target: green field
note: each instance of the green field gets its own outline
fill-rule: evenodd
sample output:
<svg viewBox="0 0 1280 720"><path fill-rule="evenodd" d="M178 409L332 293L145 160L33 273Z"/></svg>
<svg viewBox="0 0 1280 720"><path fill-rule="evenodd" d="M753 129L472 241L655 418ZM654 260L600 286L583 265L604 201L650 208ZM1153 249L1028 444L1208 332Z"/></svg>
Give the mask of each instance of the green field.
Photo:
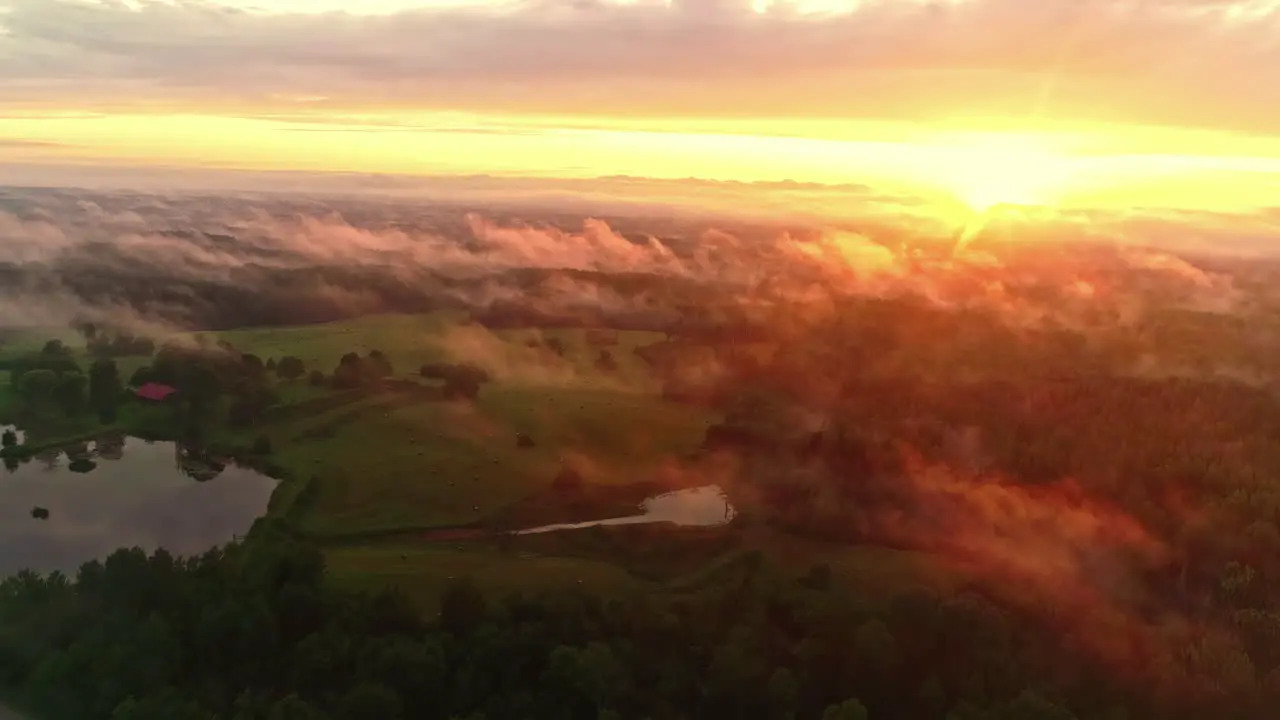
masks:
<svg viewBox="0 0 1280 720"><path fill-rule="evenodd" d="M422 364L434 362L474 362L489 371L495 380L484 387L477 403L403 402L381 395L265 428L275 449L273 460L299 478L316 478L315 499L297 521L315 534L344 534L384 528L456 525L483 520L547 486L559 469L562 457L572 456L591 482L622 483L645 479L657 464L698 447L710 417L663 401L632 349L661 337L645 333L619 333L618 344L610 348L619 362L616 370L604 372L592 366L599 349L589 345L582 331L541 332L529 330L497 332L458 324L445 313L423 316L378 316L350 322L295 328L261 329L208 334L262 358L299 357L311 368L330 372L344 353L380 350L390 359L398 377L413 378ZM277 385L284 402L302 402L328 393L299 381ZM564 358L528 346L528 340L558 337L567 349ZM533 438L536 447L517 449L518 432Z"/></svg>
<svg viewBox="0 0 1280 720"><path fill-rule="evenodd" d="M735 527L715 531L734 547L714 555L695 538L699 530L650 529L666 535L649 554L664 556L653 562L638 562L608 549L617 543L644 540L619 529L551 534L522 539L507 549L487 541L429 543L413 539L352 543L330 548L326 554L332 581L343 587L369 590L389 586L399 589L428 614L433 613L441 590L452 580L466 577L485 589L501 593L556 588L580 587L604 597L624 598L639 592L692 593L742 577L754 552L781 568L790 568L798 578L819 562L830 568L833 582L870 600L885 599L915 589L936 593L955 592L970 576L969 569L928 554L875 547L855 547L802 540L765 530ZM656 576L653 572L656 564L663 565Z"/></svg>
<svg viewBox="0 0 1280 720"><path fill-rule="evenodd" d="M617 484L649 480L658 466L698 448L712 416L665 402L634 348L663 339L656 333L617 332L617 343L607 347L618 363L613 371L598 371L594 362L602 347L590 344L584 331L490 330L462 324L446 313L423 316L382 316L314 326L206 333L263 358L300 357L309 369L332 370L344 353L382 351L390 360L398 377L413 379L422 363L473 362L493 375L475 403L408 402L382 395L265 427L274 447L272 461L313 486L305 506L295 506L290 515L300 529L327 542L334 581L365 588L393 581L430 607L434 591L454 576L473 575L481 583L512 589L531 583L542 586L583 582L629 592L647 584L608 559L556 554L514 555L497 551L486 542L432 543L411 537L371 545L355 538L384 531L411 531L492 521L516 504L547 489L567 456L590 483ZM301 403L330 393L299 380L276 386L284 403ZM529 342L544 344L553 337L567 348L562 358ZM287 509L297 488L285 484L275 505ZM535 440L532 449L516 447L519 432ZM248 433L231 438L241 444L248 442Z"/></svg>
<svg viewBox="0 0 1280 720"><path fill-rule="evenodd" d="M657 336L623 332L611 349L618 361L618 370L604 374L592 367L599 350L588 345L583 332L489 331L458 325L445 315L423 317L378 317L334 325L221 333L219 337L262 357L298 356L311 368L331 370L345 352L383 351L399 375L411 378L422 363L448 361L477 363L495 376L474 405L433 402L399 405L380 397L269 428L276 461L297 477L314 478L313 498L294 518L300 528L321 538L395 528L406 529L484 522L550 485L565 455L572 455L590 482L621 483L646 479L656 464L697 447L710 418L663 402L632 350ZM646 585L609 559L546 555L515 555L496 551L488 542L433 543L411 538L384 544L335 544L327 551L334 582L355 587L402 586L420 605L431 609L437 592L453 577L470 576L482 585L509 590L532 586L571 586L581 582L625 594ZM528 340L556 337L568 348L563 359L529 347ZM297 402L316 392L299 382L280 386L283 399ZM516 433L525 433L536 442L533 448L517 448Z"/></svg>
<svg viewBox="0 0 1280 720"><path fill-rule="evenodd" d="M238 349L267 359L291 355L302 359L309 369L332 370L344 353L379 350L386 354L399 375L414 374L422 364L446 361L473 361L486 367L503 383L538 387L591 386L606 387L619 391L647 392L656 389L633 349L662 339L662 334L642 332L617 332L618 344L608 347L618 360L618 371L607 375L597 372L592 364L598 349L588 344L585 331L524 329L491 331L478 326L466 325L458 314L442 312L423 315L381 315L340 322L285 328L263 328L200 334L232 343ZM532 349L526 344L531 340L544 341L557 338L568 348L565 357L550 363L546 352Z"/></svg>
<svg viewBox="0 0 1280 720"><path fill-rule="evenodd" d="M422 316L378 316L332 324L202 333L206 340L220 340L265 359L298 356L310 370L332 371L344 353L380 350L391 360L396 378L418 380L417 369L424 363L467 362L483 366L493 377L474 403L425 399L392 391L345 395L302 379L275 384L280 404L266 423L249 429L210 428L210 438L232 447L248 447L260 433L271 440L270 462L287 476L271 505L272 515L287 515L295 528L325 544L334 583L354 587L400 586L425 608L433 607L435 593L453 577L468 576L493 589L586 585L602 592L623 595L645 589L688 590L717 572L729 572L748 551L764 552L784 566L802 570L819 561L829 564L835 575L854 585L891 588L948 582L927 557L885 550L804 543L749 525L734 524L709 543L695 531L657 530L671 537L635 535L643 530L615 530L533 536L503 548L492 540L430 541L424 533L436 528L490 525L530 498L556 498L548 489L566 459L590 485L617 486L654 480L660 465L676 463L698 448L714 415L660 398L659 385L633 350L663 339L658 333L619 332L609 346L593 344L585 331L527 329L491 332L442 313ZM170 424L163 408L126 404L118 422L123 429L159 428ZM3 351L11 356L38 350L48 338L58 337L75 349L83 345L74 335L33 332L19 342L12 338ZM603 346L616 358L615 369L599 370L594 363ZM0 418L12 408L13 394L0 389ZM131 373L145 358L122 360L122 373ZM565 347L562 357L544 347L552 337ZM533 439L534 447L517 447L518 433Z"/></svg>

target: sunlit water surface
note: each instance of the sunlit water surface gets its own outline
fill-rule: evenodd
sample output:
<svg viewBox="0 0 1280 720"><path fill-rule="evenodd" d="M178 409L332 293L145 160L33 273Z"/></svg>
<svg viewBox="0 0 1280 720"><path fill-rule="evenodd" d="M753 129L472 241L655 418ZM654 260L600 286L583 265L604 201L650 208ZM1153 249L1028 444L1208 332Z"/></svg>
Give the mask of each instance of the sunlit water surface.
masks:
<svg viewBox="0 0 1280 720"><path fill-rule="evenodd" d="M657 523L670 523L681 526L715 526L729 523L737 513L719 486L712 485L672 492L652 497L641 503L640 514L630 516L583 522L549 525L520 531L516 534L529 534L578 529L591 527Z"/></svg>

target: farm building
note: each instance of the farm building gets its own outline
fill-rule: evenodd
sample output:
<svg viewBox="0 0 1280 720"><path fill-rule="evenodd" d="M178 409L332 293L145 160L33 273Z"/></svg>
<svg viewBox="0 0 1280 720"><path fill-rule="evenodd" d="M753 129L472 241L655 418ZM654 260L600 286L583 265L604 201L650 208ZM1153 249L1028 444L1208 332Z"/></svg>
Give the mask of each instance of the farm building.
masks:
<svg viewBox="0 0 1280 720"><path fill-rule="evenodd" d="M166 385L158 383L146 383L140 387L135 391L135 395L138 399L154 402L163 402L177 392L176 388Z"/></svg>

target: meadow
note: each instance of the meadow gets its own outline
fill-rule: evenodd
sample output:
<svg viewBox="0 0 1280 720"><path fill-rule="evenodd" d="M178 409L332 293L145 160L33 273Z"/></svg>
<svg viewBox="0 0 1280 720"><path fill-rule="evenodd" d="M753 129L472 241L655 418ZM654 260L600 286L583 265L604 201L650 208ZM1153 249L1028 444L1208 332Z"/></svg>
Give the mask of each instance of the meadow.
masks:
<svg viewBox="0 0 1280 720"><path fill-rule="evenodd" d="M620 332L605 349L589 341L585 330L487 330L439 313L431 316L382 316L318 326L245 330L215 334L238 349L264 358L299 357L310 368L330 372L344 353L380 351L391 361L396 378L415 379L423 363L474 362L493 376L473 403L407 402L390 393L246 431L232 440L243 445L251 433L266 432L273 446L272 461L307 486L305 501L292 503L297 487L282 486L275 512L287 512L295 527L325 545L334 581L344 586L377 587L387 582L401 586L424 607L432 608L437 591L453 577L468 576L495 588L587 584L628 592L649 585L607 557L557 555L554 550L522 555L497 550L490 541L428 541L421 534L436 528L490 524L530 497L546 493L564 463L569 462L589 484L616 485L647 481L662 464L698 449L712 415L667 402L634 348L663 339L655 333ZM284 402L303 402L329 393L300 380L277 385ZM601 348L613 353L617 368L606 371L594 366ZM545 349L553 339L564 348L562 357ZM516 440L522 434L533 443L522 448Z"/></svg>
<svg viewBox="0 0 1280 720"><path fill-rule="evenodd" d="M332 372L344 354L380 351L391 361L394 380L431 384L419 377L419 367L431 363L474 363L493 376L473 402L447 402L389 391L346 393L312 385L306 377L274 384L281 403L259 425L238 429L213 422L206 438L225 447L246 448L260 435L271 441L270 464L284 478L268 511L325 548L333 582L347 588L400 587L429 612L449 580L464 576L494 590L583 585L622 597L641 590L685 591L753 553L764 553L788 566L802 569L821 560L851 584L887 589L948 582L927 557L876 549L802 542L744 521L711 532L664 527L597 530L530 536L508 546L490 536L432 539L429 532L451 528L497 528L520 507L520 522L559 502L551 484L564 465L572 466L589 488L623 488L653 481L661 470L696 453L717 414L662 399L660 383L634 350L664 340L658 333L522 329L490 331L454 314L390 315L317 325L195 333L162 340L224 342L263 359L300 358L308 371ZM48 339L63 339L84 368L93 362L74 333L36 329L8 339L0 359L38 351ZM128 403L122 406L117 426L142 433L171 426L164 409ZM582 520L631 512L617 505L557 510L586 513ZM148 360L124 357L118 361L125 378ZM14 405L14 393L0 389L0 419ZM596 364L603 349L616 361L606 370Z"/></svg>
<svg viewBox="0 0 1280 720"><path fill-rule="evenodd" d="M415 380L423 363L472 362L493 375L474 403L415 401L385 393L260 428L272 441L274 461L298 477L316 478L320 488L299 523L318 534L359 532L386 528L449 526L476 522L549 485L566 457L574 457L589 482L622 483L642 480L658 462L694 450L700 443L710 416L664 402L632 349L655 339L644 333L619 333L618 344L609 348L618 360L616 370L600 371L591 364L597 350L579 332L491 331L450 321L447 316L383 316L328 325L216 333L217 338L265 359L292 355L303 360L309 370L332 371L344 353L380 351L390 359L396 378ZM299 380L277 385L284 402L302 402L327 393ZM545 342L555 336L565 347L563 358L529 346L529 340ZM517 447L520 433L533 440L533 447Z"/></svg>

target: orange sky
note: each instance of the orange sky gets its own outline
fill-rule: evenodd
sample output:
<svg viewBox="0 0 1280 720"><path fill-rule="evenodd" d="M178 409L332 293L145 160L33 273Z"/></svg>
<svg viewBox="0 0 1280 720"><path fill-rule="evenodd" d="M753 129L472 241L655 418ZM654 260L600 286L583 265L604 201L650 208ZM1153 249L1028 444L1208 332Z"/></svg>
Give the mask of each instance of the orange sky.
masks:
<svg viewBox="0 0 1280 720"><path fill-rule="evenodd" d="M1273 204L1280 195L1280 104L1263 88L1280 87L1280 3L1273 0L771 0L600 0L593 2L410 0L212 0L177 4L160 0L0 0L0 182L23 182L25 167L69 163L443 175L478 174L560 177L622 176L867 184L940 190L977 209L999 202L1117 206L1156 205L1236 212Z"/></svg>

